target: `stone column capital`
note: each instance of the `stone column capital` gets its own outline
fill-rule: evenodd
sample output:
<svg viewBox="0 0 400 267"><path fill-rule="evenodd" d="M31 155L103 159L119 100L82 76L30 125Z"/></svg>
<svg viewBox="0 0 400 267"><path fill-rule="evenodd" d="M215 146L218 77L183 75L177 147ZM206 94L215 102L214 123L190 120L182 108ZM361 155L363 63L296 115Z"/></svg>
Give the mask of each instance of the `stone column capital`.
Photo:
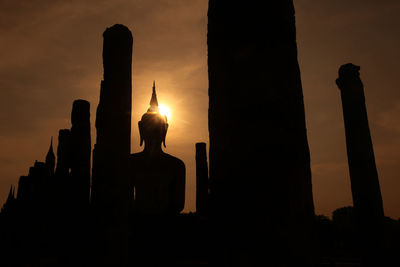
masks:
<svg viewBox="0 0 400 267"><path fill-rule="evenodd" d="M347 96L358 96L363 98L364 96L364 92L363 94L364 87L362 82L360 78L360 72L359 74L360 67L351 63L350 63L342 65L339 69L338 74L339 77L336 79L336 83L341 92Z"/></svg>

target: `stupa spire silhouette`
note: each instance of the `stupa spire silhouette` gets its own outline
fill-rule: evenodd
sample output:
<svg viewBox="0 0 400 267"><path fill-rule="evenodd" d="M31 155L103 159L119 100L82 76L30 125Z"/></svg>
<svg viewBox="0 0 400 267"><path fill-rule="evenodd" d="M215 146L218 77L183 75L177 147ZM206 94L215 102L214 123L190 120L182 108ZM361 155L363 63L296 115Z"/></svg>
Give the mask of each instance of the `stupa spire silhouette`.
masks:
<svg viewBox="0 0 400 267"><path fill-rule="evenodd" d="M51 157L55 157L55 155L53 151L53 137L51 137L51 140L48 152L46 156L46 158Z"/></svg>
<svg viewBox="0 0 400 267"><path fill-rule="evenodd" d="M51 137L50 147L49 148L48 152L46 156L46 161L45 159L46 164L48 167L52 175L54 174L55 162L56 159L55 156L53 149L53 137Z"/></svg>
<svg viewBox="0 0 400 267"><path fill-rule="evenodd" d="M150 102L150 106L148 110L146 111L149 112L159 112L158 102L156 92L155 81L153 81L152 94Z"/></svg>
<svg viewBox="0 0 400 267"><path fill-rule="evenodd" d="M49 150L46 157L51 156L51 155L55 156L53 150L53 138L51 135L51 140L49 148Z"/></svg>

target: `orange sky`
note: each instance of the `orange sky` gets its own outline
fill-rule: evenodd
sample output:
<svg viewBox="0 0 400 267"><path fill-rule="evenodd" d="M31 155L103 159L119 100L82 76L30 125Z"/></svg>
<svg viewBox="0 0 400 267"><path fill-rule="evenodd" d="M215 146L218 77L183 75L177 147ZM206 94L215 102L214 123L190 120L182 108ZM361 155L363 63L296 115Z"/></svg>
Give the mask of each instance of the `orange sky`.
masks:
<svg viewBox="0 0 400 267"><path fill-rule="evenodd" d="M43 161L52 135L57 139L58 129L71 127L69 117L74 99L81 98L91 101L92 143L95 142L95 111L98 103L100 82L102 78L102 34L105 28L119 22L130 28L134 36L133 59L133 105L132 152L140 151L137 122L147 109L151 94L152 81L156 80L159 102L167 105L172 109L166 152L185 160L187 171L187 192L186 211L195 210L195 156L194 143L201 141L208 142L207 114L208 110L207 49L206 43L207 13L208 0L98 0L94 2L87 0L56 1L52 0L22 1L1 0L0 8L0 203L4 202L11 184L16 185L20 175L25 175L35 159ZM299 57L303 87L313 175L313 188L316 213L330 215L334 208L352 204L345 146L343 118L339 92L335 84L338 66L350 62L361 66L361 77L364 82L367 106L386 215L396 218L400 218L400 183L398 176L400 169L400 92L397 88L400 81L399 69L400 25L400 2L396 0L339 0L331 1L309 0L295 0Z"/></svg>

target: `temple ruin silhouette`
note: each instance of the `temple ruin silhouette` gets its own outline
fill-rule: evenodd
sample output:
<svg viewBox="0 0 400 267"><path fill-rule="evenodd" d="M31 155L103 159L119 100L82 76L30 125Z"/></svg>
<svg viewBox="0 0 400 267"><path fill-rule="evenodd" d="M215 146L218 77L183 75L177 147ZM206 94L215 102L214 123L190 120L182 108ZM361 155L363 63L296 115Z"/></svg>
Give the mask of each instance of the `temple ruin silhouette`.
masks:
<svg viewBox="0 0 400 267"><path fill-rule="evenodd" d="M90 103L82 98L72 103L71 129L59 129L56 157L52 137L44 162L36 161L25 176L19 177L17 193L13 184L0 214L0 266L81 266L201 266L321 266L352 263L356 266L384 266L399 251L400 224L385 217L365 104L364 88L359 75L359 67L349 63L340 67L336 82L341 92L349 167L354 206L335 209L332 219L315 215L311 179L310 157L296 39L295 12L292 0L269 0L267 9L262 2L242 2L209 0L208 19L209 133L209 158L205 142L195 142L196 178L196 213L184 213L186 177L185 162L165 152L168 118L159 112L155 80L153 84L149 107L138 123L140 140L143 151L131 155L132 71L133 35L126 26L117 23L103 32L103 64L104 72L96 114L96 140L91 151Z"/></svg>

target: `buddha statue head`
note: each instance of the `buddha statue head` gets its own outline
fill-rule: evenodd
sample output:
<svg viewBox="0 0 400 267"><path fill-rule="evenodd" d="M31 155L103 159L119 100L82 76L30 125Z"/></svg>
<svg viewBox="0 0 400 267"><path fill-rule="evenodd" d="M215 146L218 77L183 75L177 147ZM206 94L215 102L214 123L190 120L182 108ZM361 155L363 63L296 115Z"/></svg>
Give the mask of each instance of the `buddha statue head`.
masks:
<svg viewBox="0 0 400 267"><path fill-rule="evenodd" d="M159 143L161 146L161 142L166 148L165 141L166 136L168 128L167 116L160 114L158 104L155 88L155 82L153 82L153 90L149 108L138 123L140 136L140 146L142 146L144 141L146 144L153 144L157 145Z"/></svg>

